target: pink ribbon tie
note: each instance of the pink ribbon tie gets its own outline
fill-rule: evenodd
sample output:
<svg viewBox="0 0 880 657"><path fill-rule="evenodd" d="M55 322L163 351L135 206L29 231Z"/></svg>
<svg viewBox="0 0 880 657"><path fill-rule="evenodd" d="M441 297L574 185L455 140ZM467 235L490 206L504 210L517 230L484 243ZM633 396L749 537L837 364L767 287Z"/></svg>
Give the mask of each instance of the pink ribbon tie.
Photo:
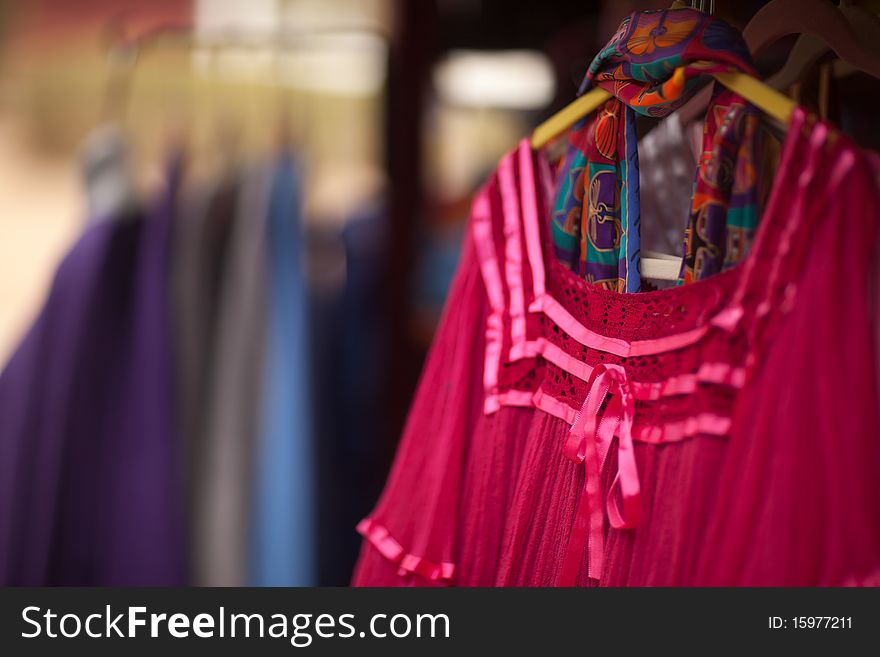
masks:
<svg viewBox="0 0 880 657"><path fill-rule="evenodd" d="M635 410L635 401L624 370L620 365L602 364L595 368L588 382L588 393L576 418L564 448L564 456L578 464L583 463L585 468L583 489L578 505L559 579L559 586L576 586L585 546L588 551L588 577L601 580L604 560L604 525L606 509L611 526L617 529L632 528L638 524L640 513L640 487L633 446L632 429ZM601 489L601 473L615 435L618 435L617 452L617 470L603 509ZM608 400L603 412L603 404L610 393Z"/></svg>

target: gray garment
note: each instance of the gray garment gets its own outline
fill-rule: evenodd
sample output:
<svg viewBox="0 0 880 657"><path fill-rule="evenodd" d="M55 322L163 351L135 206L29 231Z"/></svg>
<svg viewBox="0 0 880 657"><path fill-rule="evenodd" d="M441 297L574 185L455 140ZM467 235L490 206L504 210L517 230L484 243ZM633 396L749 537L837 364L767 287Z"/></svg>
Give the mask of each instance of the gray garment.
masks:
<svg viewBox="0 0 880 657"><path fill-rule="evenodd" d="M641 218L640 233L642 253L653 251L673 255L683 255L683 246L697 166L686 130L677 114L673 113L642 138L638 144L640 177L640 212Z"/></svg>
<svg viewBox="0 0 880 657"><path fill-rule="evenodd" d="M211 372L206 384L204 437L196 458L199 473L194 482L193 523L194 584L204 586L242 586L247 584L249 535L254 454L257 433L266 333L268 255L266 237L272 171L267 167L255 167L244 172L223 268L219 271L216 335L209 357Z"/></svg>
<svg viewBox="0 0 880 657"><path fill-rule="evenodd" d="M201 456L204 450L206 431L206 401L210 390L208 382L213 380L212 355L217 336L220 275L226 262L227 245L236 214L236 201L239 184L238 175L227 175L213 184L189 180L180 197L173 238L173 252L170 281L172 302L176 375L176 409L182 482L181 489L187 501L187 517L192 520L198 512L195 503L198 484L203 478L204 462ZM189 521L190 571L202 558L194 549L199 545L193 534L194 524Z"/></svg>

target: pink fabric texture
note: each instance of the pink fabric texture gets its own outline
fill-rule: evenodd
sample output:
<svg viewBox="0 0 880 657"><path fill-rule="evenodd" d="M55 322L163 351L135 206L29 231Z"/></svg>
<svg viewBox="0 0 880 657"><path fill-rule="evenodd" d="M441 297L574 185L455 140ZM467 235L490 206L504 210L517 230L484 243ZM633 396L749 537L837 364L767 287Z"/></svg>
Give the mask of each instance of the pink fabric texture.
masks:
<svg viewBox="0 0 880 657"><path fill-rule="evenodd" d="M386 488L372 515L357 527L366 538L352 583L367 586L546 586L843 585L876 582L880 567L880 433L868 283L880 209L873 160L827 124L815 122L798 109L792 120L772 193L750 254L742 263L711 278L672 289L625 295L593 287L556 262L549 240L548 204L553 195L544 160L525 143L504 159L475 201L469 234L441 325L427 362Z"/></svg>

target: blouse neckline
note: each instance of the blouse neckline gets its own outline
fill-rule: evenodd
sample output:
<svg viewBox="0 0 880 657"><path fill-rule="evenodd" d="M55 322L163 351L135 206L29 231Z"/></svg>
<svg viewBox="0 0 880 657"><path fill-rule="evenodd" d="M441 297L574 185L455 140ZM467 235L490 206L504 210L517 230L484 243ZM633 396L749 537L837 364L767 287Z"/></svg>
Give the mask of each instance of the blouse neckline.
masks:
<svg viewBox="0 0 880 657"><path fill-rule="evenodd" d="M693 308L692 316L694 323L688 330L710 323L729 323L729 319L741 312L738 307L748 287L763 283L752 275L756 264L771 262L781 256L774 249L785 213L792 199L782 199L797 181L799 167L793 157L798 142L802 139L807 117L806 111L798 107L793 114L783 141L780 163L771 188L768 202L758 226L751 251L736 265L708 278L666 289L629 293L601 288L580 277L558 261L553 250L548 204L553 192L553 183L549 167L543 152L532 150L526 139L522 142L521 149L528 148L534 159L532 181L523 181L545 190L543 207L535 207L539 231L540 257L548 289L576 290L579 305L601 304L614 312L653 307L674 307L686 304ZM567 309L580 324L589 324L588 314L580 308L570 305ZM611 340L621 336L603 335ZM536 291L539 297L543 290Z"/></svg>

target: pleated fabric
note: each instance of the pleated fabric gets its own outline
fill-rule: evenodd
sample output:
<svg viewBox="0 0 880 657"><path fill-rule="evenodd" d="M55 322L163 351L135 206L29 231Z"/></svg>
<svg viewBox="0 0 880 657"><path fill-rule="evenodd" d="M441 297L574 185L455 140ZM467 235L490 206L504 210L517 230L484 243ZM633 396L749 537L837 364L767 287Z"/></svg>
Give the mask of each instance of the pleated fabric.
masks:
<svg viewBox="0 0 880 657"><path fill-rule="evenodd" d="M438 333L432 346L386 488L372 514L357 526L365 540L352 583L362 586L545 586L860 585L880 583L880 437L869 280L879 215L876 162L828 124L817 122L798 109L790 124L774 186L750 253L739 265L705 280L665 290L628 295L599 289L555 261L548 225L553 177L544 161L524 143L504 159L474 202L469 234Z"/></svg>

